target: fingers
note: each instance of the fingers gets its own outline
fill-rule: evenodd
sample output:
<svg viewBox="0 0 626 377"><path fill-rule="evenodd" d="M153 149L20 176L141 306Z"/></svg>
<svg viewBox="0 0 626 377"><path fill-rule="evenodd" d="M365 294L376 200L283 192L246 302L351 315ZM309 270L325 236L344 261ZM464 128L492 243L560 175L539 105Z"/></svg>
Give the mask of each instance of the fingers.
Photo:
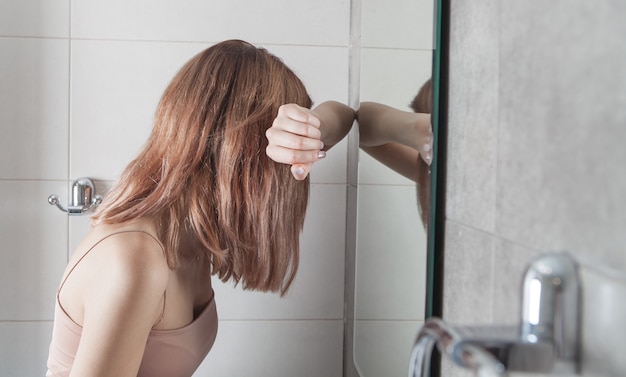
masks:
<svg viewBox="0 0 626 377"><path fill-rule="evenodd" d="M420 131L420 136L421 144L418 148L419 155L426 164L429 165L432 163L433 149L433 136L432 127L429 115L426 123L425 121L426 127L422 127Z"/></svg>
<svg viewBox="0 0 626 377"><path fill-rule="evenodd" d="M279 126L274 126L266 130L266 136L270 145L274 145L285 148L296 150L308 151L313 150L319 150L323 149L323 143L319 138L319 134L317 138L295 133L294 129L307 127L302 125L290 125L288 130Z"/></svg>
<svg viewBox="0 0 626 377"><path fill-rule="evenodd" d="M267 155L274 161L292 165L291 168L291 172L295 179L302 180L306 178L310 171L313 163L326 157L326 151L296 151L289 149L272 146L268 146L266 152Z"/></svg>
<svg viewBox="0 0 626 377"><path fill-rule="evenodd" d="M300 164L312 163L324 158L326 156L326 152L318 149L316 150L297 150L276 145L271 144L266 147L266 154L273 160L277 162L291 165Z"/></svg>
<svg viewBox="0 0 626 377"><path fill-rule="evenodd" d="M292 165L291 172L296 180L304 180L309 173L314 162L318 161L326 156L326 152L322 151L324 144L321 140L320 119L308 109L294 104L288 104L280 107L271 127L265 132L268 142L266 153L273 160L280 163Z"/></svg>
<svg viewBox="0 0 626 377"><path fill-rule="evenodd" d="M298 150L319 150L323 148L323 144L321 141L320 120L308 109L299 106L295 104L287 104L280 107L277 115L273 122L272 126L265 132L270 145L276 145L280 147Z"/></svg>
<svg viewBox="0 0 626 377"><path fill-rule="evenodd" d="M431 135L427 137L424 144L422 149L419 153L421 157L428 166L432 163L433 140L432 133Z"/></svg>
<svg viewBox="0 0 626 377"><path fill-rule="evenodd" d="M306 164L296 164L291 166L291 172L295 179L298 180L304 180L310 171L312 165L313 164L310 163Z"/></svg>
<svg viewBox="0 0 626 377"><path fill-rule="evenodd" d="M304 144L306 142L298 140L301 138L316 140L320 143L321 141L320 120L308 109L299 106L295 104L287 104L280 107L277 115L268 131L275 133L267 136L271 143L270 137L275 136L283 136L283 138L275 141L280 142L290 142L294 144L290 147L300 148L300 144ZM286 138L287 134L292 137Z"/></svg>
<svg viewBox="0 0 626 377"><path fill-rule="evenodd" d="M325 157L324 146L321 140L320 121L309 109L293 104L288 104L280 107L271 127L265 133L268 140L268 145L265 153L273 160L277 162L292 165L291 171L295 178L299 180L305 179L309 173L313 163Z"/></svg>
<svg viewBox="0 0 626 377"><path fill-rule="evenodd" d="M286 118L305 124L309 124L313 126L318 129L321 124L319 119L313 114L311 110L300 106L296 104L287 104L280 106L276 120Z"/></svg>

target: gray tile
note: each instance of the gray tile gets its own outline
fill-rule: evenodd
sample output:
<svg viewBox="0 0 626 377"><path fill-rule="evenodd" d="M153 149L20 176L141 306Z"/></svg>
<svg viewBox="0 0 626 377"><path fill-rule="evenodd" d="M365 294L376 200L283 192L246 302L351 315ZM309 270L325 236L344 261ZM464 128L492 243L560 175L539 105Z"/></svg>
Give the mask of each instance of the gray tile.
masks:
<svg viewBox="0 0 626 377"><path fill-rule="evenodd" d="M499 124L497 210L496 232L504 237L537 249L550 250L568 250L574 253L601 255L610 263L626 267L626 258L616 253L626 242L626 216L622 215L626 202L626 175L623 163L626 159L626 149L622 146L626 138L626 51L623 47L623 37L626 33L626 25L623 21L626 5L612 3L612 10L607 2L596 3L553 1L541 3L541 7L534 7L522 2L502 5L499 103L500 107Z"/></svg>
<svg viewBox="0 0 626 377"><path fill-rule="evenodd" d="M492 260L494 240L492 236L488 234L448 220L446 224L444 269L443 318L447 321L458 324L483 324L492 322L493 302L492 277Z"/></svg>
<svg viewBox="0 0 626 377"><path fill-rule="evenodd" d="M498 45L497 20L498 1L491 0L478 2L457 1L452 3L451 19L448 126L446 216L453 219L487 231L493 231L494 225L495 185L498 100Z"/></svg>
<svg viewBox="0 0 626 377"><path fill-rule="evenodd" d="M501 324L519 324L521 319L522 285L524 275L529 262L539 252L504 240L499 239L495 241L494 262L494 323Z"/></svg>

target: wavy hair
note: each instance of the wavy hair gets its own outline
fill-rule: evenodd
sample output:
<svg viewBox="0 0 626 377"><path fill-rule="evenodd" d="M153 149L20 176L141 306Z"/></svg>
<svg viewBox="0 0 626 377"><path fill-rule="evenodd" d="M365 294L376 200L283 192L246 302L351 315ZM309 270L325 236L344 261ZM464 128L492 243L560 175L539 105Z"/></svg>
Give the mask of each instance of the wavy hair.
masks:
<svg viewBox="0 0 626 377"><path fill-rule="evenodd" d="M302 82L282 61L264 49L239 40L229 40L217 44L199 53L184 65L166 88L156 110L153 129L142 151L125 169L93 217L93 223L122 223L144 217L156 218L158 235L165 246L168 264L173 270L182 264L181 234L191 235L199 246L198 252L211 257L211 273L224 281L231 279L245 289L286 292L294 279L299 261L299 237L302 229L309 193L309 180L297 181L292 178L288 165L276 163L267 157L265 151L268 143L265 134L282 104L293 102L310 109L312 102Z"/></svg>

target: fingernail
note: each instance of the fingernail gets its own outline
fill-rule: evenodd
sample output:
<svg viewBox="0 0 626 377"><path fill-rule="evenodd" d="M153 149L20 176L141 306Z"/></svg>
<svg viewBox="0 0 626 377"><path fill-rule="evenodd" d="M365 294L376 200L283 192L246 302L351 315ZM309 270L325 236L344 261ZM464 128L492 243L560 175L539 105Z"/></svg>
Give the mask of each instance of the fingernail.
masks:
<svg viewBox="0 0 626 377"><path fill-rule="evenodd" d="M323 149L324 147L324 143L322 142L320 142L320 149Z"/></svg>
<svg viewBox="0 0 626 377"><path fill-rule="evenodd" d="M297 176L302 176L305 172L303 168L301 167L299 167L295 169L294 172Z"/></svg>
<svg viewBox="0 0 626 377"><path fill-rule="evenodd" d="M326 152L324 151L319 151L318 154L318 159L322 159L326 157Z"/></svg>
<svg viewBox="0 0 626 377"><path fill-rule="evenodd" d="M425 144L424 147L424 151L428 152L428 150L429 152L432 148L430 144Z"/></svg>

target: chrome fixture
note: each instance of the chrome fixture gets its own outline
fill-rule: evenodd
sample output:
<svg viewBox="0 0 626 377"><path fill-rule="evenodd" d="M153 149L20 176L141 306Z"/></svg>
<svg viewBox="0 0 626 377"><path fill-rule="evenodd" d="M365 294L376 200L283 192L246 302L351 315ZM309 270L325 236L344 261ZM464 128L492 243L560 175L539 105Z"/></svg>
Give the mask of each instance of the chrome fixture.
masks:
<svg viewBox="0 0 626 377"><path fill-rule="evenodd" d="M102 200L102 196L98 195L95 195L95 187L92 180L86 177L82 177L73 182L70 203L66 208L61 205L58 196L54 194L49 196L48 199L49 204L57 206L61 211L66 212L70 215L80 215L85 213L98 206Z"/></svg>
<svg viewBox="0 0 626 377"><path fill-rule="evenodd" d="M488 326L453 326L440 319L434 318L428 320L419 332L411 353L411 360L409 368L409 377L426 377L430 370L430 360L432 351L435 346L456 365L474 370L478 376L507 376L507 371L562 374L579 373L580 347L580 286L576 263L568 253L546 253L532 260L524 276L522 287L522 320L520 325Z"/></svg>

